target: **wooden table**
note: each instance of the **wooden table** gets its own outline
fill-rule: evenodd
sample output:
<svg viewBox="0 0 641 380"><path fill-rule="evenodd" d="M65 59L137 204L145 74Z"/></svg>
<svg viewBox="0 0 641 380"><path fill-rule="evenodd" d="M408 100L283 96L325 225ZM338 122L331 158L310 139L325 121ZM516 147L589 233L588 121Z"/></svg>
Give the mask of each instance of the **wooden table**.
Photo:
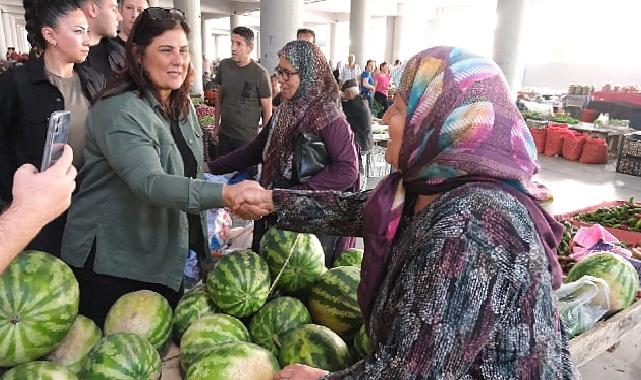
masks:
<svg viewBox="0 0 641 380"><path fill-rule="evenodd" d="M569 349L573 360L576 366L580 366L588 362L600 354L614 346L626 335L641 323L641 300L636 300L636 302L627 308L619 312L607 320L599 322L591 329L569 341Z"/></svg>

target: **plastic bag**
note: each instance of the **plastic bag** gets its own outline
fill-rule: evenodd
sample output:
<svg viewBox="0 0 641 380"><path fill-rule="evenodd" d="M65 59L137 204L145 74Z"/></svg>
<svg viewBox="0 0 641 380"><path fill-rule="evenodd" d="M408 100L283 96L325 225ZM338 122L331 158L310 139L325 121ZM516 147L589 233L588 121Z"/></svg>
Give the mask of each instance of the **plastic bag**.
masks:
<svg viewBox="0 0 641 380"><path fill-rule="evenodd" d="M563 140L562 149L562 156L566 159L572 161L576 161L580 159L583 148L585 142L586 136L578 132L568 131L565 135Z"/></svg>
<svg viewBox="0 0 641 380"><path fill-rule="evenodd" d="M558 300L560 318L564 325L567 337L572 338L583 333L593 327L596 322L602 318L609 309L609 286L605 280L591 276L584 276L576 281L564 284L555 292Z"/></svg>
<svg viewBox="0 0 641 380"><path fill-rule="evenodd" d="M543 153L545 149L546 144L547 132L547 128L530 128L530 132L532 136L534 142L538 153Z"/></svg>
<svg viewBox="0 0 641 380"><path fill-rule="evenodd" d="M584 163L601 164L607 163L608 150L608 146L605 139L601 138L594 138L588 137L583 147L583 150L580 158L580 162Z"/></svg>
<svg viewBox="0 0 641 380"><path fill-rule="evenodd" d="M554 157L562 153L563 139L568 130L567 125L563 124L556 124L554 125L550 125L547 129L547 134L545 148L543 154L549 157Z"/></svg>

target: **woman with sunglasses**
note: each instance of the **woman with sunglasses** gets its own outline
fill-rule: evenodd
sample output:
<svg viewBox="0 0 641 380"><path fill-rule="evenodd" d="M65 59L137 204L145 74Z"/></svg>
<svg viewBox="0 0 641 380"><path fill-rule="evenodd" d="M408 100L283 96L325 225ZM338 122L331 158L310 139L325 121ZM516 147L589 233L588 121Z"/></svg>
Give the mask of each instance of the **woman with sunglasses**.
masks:
<svg viewBox="0 0 641 380"><path fill-rule="evenodd" d="M80 188L73 201L63 239L62 258L73 267L80 284L80 312L101 325L110 306L123 294L142 289L153 290L165 296L173 307L180 297L184 270L189 251L195 252L201 260L208 254L204 209L221 207L229 203L238 187L228 187L204 181L201 159L203 155L202 134L189 98L189 75L191 71L188 41L189 28L181 12L173 9L147 8L136 20L126 46L126 70L121 81L108 90L93 106L87 118L86 133L85 165L79 174L82 178Z"/></svg>
<svg viewBox="0 0 641 380"><path fill-rule="evenodd" d="M343 112L340 107L340 93L329 66L320 48L314 44L306 41L291 41L285 45L279 53L279 63L276 70L281 88L282 103L272 117L267 127L263 129L254 141L208 164L210 172L216 174L223 174L244 169L261 163L260 184L267 188L288 188L308 190L331 190L344 191L358 188L358 159L353 134ZM326 166L304 182L297 181L293 168L294 137L301 132L311 133L320 137L326 147L328 158ZM318 235L324 248L326 264L331 267L335 254L354 246L354 239ZM261 236L276 222L272 216L256 222L254 226L253 248L257 253Z"/></svg>

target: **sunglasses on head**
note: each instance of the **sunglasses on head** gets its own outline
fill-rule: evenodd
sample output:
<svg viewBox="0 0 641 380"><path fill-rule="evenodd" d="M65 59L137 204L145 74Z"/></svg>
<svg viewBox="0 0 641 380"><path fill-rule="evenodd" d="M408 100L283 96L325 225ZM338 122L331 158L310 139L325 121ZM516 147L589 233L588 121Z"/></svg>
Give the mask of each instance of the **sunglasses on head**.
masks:
<svg viewBox="0 0 641 380"><path fill-rule="evenodd" d="M185 20L185 16L184 12L179 9L172 8L152 7L148 7L143 13L147 15L150 19L155 20L165 20L167 19L183 21Z"/></svg>

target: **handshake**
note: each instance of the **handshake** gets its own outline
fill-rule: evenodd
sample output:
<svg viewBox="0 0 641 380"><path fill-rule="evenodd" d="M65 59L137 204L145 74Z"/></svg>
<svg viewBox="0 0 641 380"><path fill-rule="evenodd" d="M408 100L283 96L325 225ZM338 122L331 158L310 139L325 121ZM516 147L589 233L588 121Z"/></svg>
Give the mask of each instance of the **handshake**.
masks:
<svg viewBox="0 0 641 380"><path fill-rule="evenodd" d="M264 189L255 181L246 180L233 185L225 185L223 188L223 199L225 206L229 208L234 214L244 219L256 220L271 213L274 209L272 197L272 191Z"/></svg>

